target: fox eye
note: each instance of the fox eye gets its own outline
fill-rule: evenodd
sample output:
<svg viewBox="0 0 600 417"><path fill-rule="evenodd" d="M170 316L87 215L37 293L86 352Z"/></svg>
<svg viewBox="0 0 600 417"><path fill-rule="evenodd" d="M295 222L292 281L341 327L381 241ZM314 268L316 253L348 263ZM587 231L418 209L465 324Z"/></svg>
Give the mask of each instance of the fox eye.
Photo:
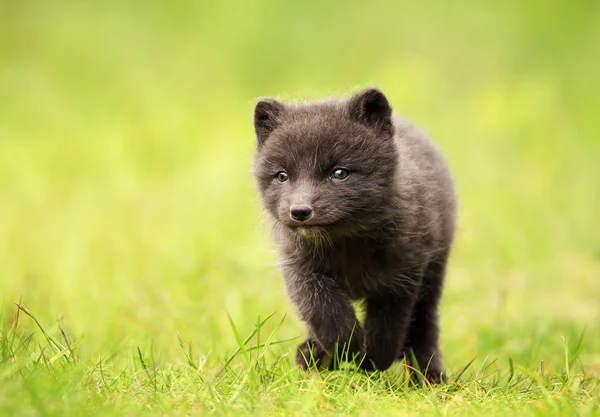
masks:
<svg viewBox="0 0 600 417"><path fill-rule="evenodd" d="M280 171L275 174L276 179L280 182L284 182L288 180L289 178L288 174L284 171Z"/></svg>
<svg viewBox="0 0 600 417"><path fill-rule="evenodd" d="M334 179L341 180L346 179L349 175L349 171L345 169L341 168L337 168L331 173L330 177Z"/></svg>

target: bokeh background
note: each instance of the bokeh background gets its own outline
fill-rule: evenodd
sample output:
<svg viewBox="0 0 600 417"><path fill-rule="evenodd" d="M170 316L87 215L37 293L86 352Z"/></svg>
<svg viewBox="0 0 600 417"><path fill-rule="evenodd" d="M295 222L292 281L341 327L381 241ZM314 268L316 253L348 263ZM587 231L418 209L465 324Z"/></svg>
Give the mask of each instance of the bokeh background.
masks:
<svg viewBox="0 0 600 417"><path fill-rule="evenodd" d="M0 2L0 314L3 328L10 328L20 299L48 329L55 329L58 318L76 340L83 358L111 357L118 364L150 345L158 364L167 364L182 357L177 335L194 346L195 352L216 360L237 347L227 316L231 316L241 334L250 333L258 317L288 315L277 336L282 339L304 334L288 300L275 263L275 255L250 171L254 144L252 110L259 95L295 100L346 94L365 86L379 86L397 110L429 132L444 151L457 180L460 202L460 229L449 272L442 310L442 343L448 370L458 370L473 358L514 358L525 364L563 364L563 337L575 341L588 326L581 360L591 373L600 370L600 235L597 222L600 214L600 4L596 1L370 1L239 2L178 1L5 1ZM274 355L291 354L296 341L274 347Z"/></svg>

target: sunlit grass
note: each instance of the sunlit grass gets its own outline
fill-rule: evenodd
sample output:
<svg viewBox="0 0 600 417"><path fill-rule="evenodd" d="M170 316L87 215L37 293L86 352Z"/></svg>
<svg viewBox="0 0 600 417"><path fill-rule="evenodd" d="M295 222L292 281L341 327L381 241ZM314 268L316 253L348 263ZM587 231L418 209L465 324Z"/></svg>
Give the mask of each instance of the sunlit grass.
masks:
<svg viewBox="0 0 600 417"><path fill-rule="evenodd" d="M597 395L600 383L596 377L587 374L579 361L584 339L563 340L562 365L556 368L548 367L543 360L533 366L515 362L510 356L502 363L496 358L475 358L446 376L446 383L437 387L424 383L415 386L401 363L385 373L364 373L347 366L338 371L303 372L293 365L287 351L277 346L283 343L278 335L286 316L280 318L270 333L263 332L265 323L276 318L271 315L262 320L258 317L254 330L247 335L241 335L234 322L230 320L230 329L237 341L239 347L231 352L205 356L194 351L193 345L179 338L180 356L169 364L160 364L152 344L127 351L115 352L124 364L118 365L114 357L101 357L94 363L82 363L79 357L78 341L68 337L60 324L48 331L25 306L17 303L17 314L11 328L5 328L0 335L0 355L3 373L1 410L10 415L24 415L34 409L43 414L68 412L106 414L139 411L158 415L166 413L185 414L197 412L299 414L373 413L394 415L400 412L430 412L459 415L515 412L527 415L560 415L597 410L600 403ZM37 341L24 320L32 321L42 339ZM6 400L18 393L21 402Z"/></svg>

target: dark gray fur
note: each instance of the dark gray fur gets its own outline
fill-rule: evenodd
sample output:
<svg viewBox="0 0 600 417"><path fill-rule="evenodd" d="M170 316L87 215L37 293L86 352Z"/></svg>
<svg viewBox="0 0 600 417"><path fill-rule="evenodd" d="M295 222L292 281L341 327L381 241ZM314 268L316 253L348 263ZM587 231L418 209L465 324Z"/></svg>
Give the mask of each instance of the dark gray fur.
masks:
<svg viewBox="0 0 600 417"><path fill-rule="evenodd" d="M366 89L348 99L338 99L302 104L286 104L270 99L261 100L256 104L254 122L257 139L254 173L264 206L272 221L288 294L308 328L308 339L298 347L296 362L305 369L309 366L311 355L316 365L326 366L336 347L344 347L352 357L361 359L361 368L385 370L396 360L412 357L408 353L411 347L419 366L430 380L440 382L442 367L438 345L438 310L447 262L454 236L456 206L453 182L441 152L425 134L402 117L394 115L386 97L378 89ZM290 217L290 207L300 205L310 207L314 213L310 219L300 223ZM358 321L350 300L365 300L366 316L362 325ZM338 167L351 172L346 179L336 179L329 176ZM289 174L286 182L280 182L276 176L281 170Z"/></svg>

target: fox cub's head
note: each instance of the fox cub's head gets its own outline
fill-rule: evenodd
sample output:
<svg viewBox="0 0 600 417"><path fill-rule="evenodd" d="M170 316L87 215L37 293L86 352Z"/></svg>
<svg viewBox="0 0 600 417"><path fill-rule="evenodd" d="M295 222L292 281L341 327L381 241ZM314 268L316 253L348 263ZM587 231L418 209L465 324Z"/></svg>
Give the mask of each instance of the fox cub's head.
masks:
<svg viewBox="0 0 600 417"><path fill-rule="evenodd" d="M272 99L263 99L257 103L254 115L254 125L257 138L257 150L255 160L254 173L265 208L278 224L303 236L359 234L381 220L382 211L391 197L398 157L393 137L392 109L383 93L376 89L367 89L348 99L301 104L285 104Z"/></svg>

